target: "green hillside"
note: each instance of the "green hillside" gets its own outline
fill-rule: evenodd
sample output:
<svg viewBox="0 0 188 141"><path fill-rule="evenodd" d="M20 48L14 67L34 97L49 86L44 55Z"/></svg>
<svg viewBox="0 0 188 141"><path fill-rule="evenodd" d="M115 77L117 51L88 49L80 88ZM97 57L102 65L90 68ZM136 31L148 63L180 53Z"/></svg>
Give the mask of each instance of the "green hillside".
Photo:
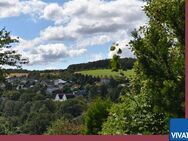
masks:
<svg viewBox="0 0 188 141"><path fill-rule="evenodd" d="M117 72L112 72L111 69L98 69L94 70L88 70L76 72L76 73L80 73L84 75L90 75L98 77L105 77L103 76L112 77L110 76L114 77L119 76L119 73ZM122 71L126 77L129 77L133 75L134 73L133 68L132 70Z"/></svg>

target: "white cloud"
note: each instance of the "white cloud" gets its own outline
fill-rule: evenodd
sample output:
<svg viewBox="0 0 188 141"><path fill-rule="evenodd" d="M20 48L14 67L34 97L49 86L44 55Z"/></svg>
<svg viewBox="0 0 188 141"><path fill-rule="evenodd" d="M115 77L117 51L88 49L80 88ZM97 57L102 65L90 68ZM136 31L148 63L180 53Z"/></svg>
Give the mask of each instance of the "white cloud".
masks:
<svg viewBox="0 0 188 141"><path fill-rule="evenodd" d="M101 53L97 53L99 54L92 54L89 61L94 61L103 60L104 59L104 55Z"/></svg>
<svg viewBox="0 0 188 141"><path fill-rule="evenodd" d="M95 45L93 39L99 41L96 41L96 45L98 45L100 38L103 37L104 41L101 41L101 44L105 43L104 40L107 42L112 41L123 40L133 29L138 27L146 22L146 17L144 13L141 8L144 4L142 1L134 0L116 0L112 1L96 0L74 0L63 3L65 4L61 6L57 4L51 4L45 7L44 13L42 17L49 20L53 20L58 25L50 26L41 32L41 38L48 40L64 40L68 39L75 40L78 46L85 45Z"/></svg>
<svg viewBox="0 0 188 141"><path fill-rule="evenodd" d="M18 16L20 14L20 10L21 6L19 2L19 0L8 0L10 1L5 0L1 0L0 3L0 18L3 18L11 16Z"/></svg>
<svg viewBox="0 0 188 141"><path fill-rule="evenodd" d="M38 64L42 64L44 65L48 64L52 64L57 61L60 60L62 60L68 57L75 57L80 55L86 52L88 50L84 49L77 49L69 48L63 44L61 43L55 43L57 44L52 44L40 45L35 48L27 53L26 51L24 55L28 57L30 61L30 63L28 64L32 65L36 63Z"/></svg>
<svg viewBox="0 0 188 141"><path fill-rule="evenodd" d="M144 2L137 0L114 0L110 1L104 0L72 0L64 2L62 5L55 3L48 3L41 0L0 0L0 18L15 16L19 16L21 14L26 14L31 16L38 20L43 19L53 21L53 25L51 25L44 29L40 31L39 36L31 40L27 40L21 39L19 45L14 48L18 50L30 58L30 64L41 63L46 63L55 62L64 58L78 56L83 54L87 51L87 47L92 47L96 45L102 45L106 43L113 42L119 42L121 50L123 50L122 57L134 57L132 53L128 47L126 47L124 43L129 41L130 37L130 32L135 28L137 28L147 22L147 19L141 7L144 5ZM99 54L92 56L91 59L95 60L103 58L103 55L99 53ZM109 57L111 57L113 53L109 52ZM65 45L68 41L69 45Z"/></svg>
<svg viewBox="0 0 188 141"><path fill-rule="evenodd" d="M40 38L43 40L57 41L61 40L72 39L76 39L77 37L75 36L78 36L73 33L75 32L70 29L65 28L62 26L50 26L40 32Z"/></svg>
<svg viewBox="0 0 188 141"><path fill-rule="evenodd" d="M46 5L46 3L40 0L29 0L25 1L15 0L1 0L0 3L0 18L5 18L9 17L18 16L21 14L27 14L32 16L33 17L38 17L43 14L43 10Z"/></svg>
<svg viewBox="0 0 188 141"><path fill-rule="evenodd" d="M90 46L99 45L104 44L112 40L108 35L100 35L96 36L83 39L77 40L77 45L75 45L79 48Z"/></svg>
<svg viewBox="0 0 188 141"><path fill-rule="evenodd" d="M40 0L31 0L27 1L23 1L19 3L22 5L21 10L21 12L24 14L28 14L36 18L40 17L43 13L43 10L47 4L47 3L44 2Z"/></svg>
<svg viewBox="0 0 188 141"><path fill-rule="evenodd" d="M44 10L43 13L42 19L43 18L50 20L54 20L56 24L58 24L62 22L63 22L63 10L61 6L60 7L57 3L54 3L47 5Z"/></svg>

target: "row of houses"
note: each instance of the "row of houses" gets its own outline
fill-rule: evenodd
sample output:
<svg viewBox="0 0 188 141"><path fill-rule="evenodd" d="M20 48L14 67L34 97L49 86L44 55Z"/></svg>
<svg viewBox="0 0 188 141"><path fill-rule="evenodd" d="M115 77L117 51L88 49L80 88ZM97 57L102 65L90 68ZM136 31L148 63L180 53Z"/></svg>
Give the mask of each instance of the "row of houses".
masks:
<svg viewBox="0 0 188 141"><path fill-rule="evenodd" d="M55 95L55 99L53 100L58 101L66 101L66 100L74 98L78 96L84 96L86 94L86 90L77 90L79 91L74 91L71 93L58 93Z"/></svg>
<svg viewBox="0 0 188 141"><path fill-rule="evenodd" d="M24 90L35 88L37 86L42 86L46 89L45 90L46 95L50 95L55 98L53 99L56 101L65 101L69 99L73 98L77 96L84 95L86 94L86 90L81 89L81 87L79 84L75 84L75 83L70 81L66 81L62 79L58 79L52 80L48 79L40 80L35 79L26 77L11 77L6 79L8 83L9 83L17 90L25 89ZM64 88L65 86L70 88L71 93L64 93ZM101 83L105 83L105 84L109 83L109 79L103 79L105 78L101 79Z"/></svg>
<svg viewBox="0 0 188 141"><path fill-rule="evenodd" d="M41 86L46 89L45 91L46 95L52 95L50 96L55 97L54 100L57 101L65 101L71 98L73 98L80 95L84 95L85 94L85 90L80 90L80 85L76 84L73 83L69 81L69 82L62 79L48 80L50 79L43 80L39 80L26 77L9 77L11 78L6 78L6 81L10 84L17 90L25 90L33 88L40 85ZM63 91L65 86L70 87L72 92L73 93L64 93ZM3 84L2 87L4 86Z"/></svg>

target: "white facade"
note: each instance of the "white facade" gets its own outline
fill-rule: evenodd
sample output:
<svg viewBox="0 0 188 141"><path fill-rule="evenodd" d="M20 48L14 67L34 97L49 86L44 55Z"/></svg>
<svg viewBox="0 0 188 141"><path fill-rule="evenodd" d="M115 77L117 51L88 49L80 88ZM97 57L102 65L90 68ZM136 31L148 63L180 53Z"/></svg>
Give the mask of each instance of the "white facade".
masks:
<svg viewBox="0 0 188 141"><path fill-rule="evenodd" d="M67 99L66 95L64 94L62 98L60 98L59 94L56 94L55 99L55 101L66 101Z"/></svg>
<svg viewBox="0 0 188 141"><path fill-rule="evenodd" d="M67 82L61 79L56 79L58 80L54 80L54 85L56 85L56 86L60 84L65 84Z"/></svg>

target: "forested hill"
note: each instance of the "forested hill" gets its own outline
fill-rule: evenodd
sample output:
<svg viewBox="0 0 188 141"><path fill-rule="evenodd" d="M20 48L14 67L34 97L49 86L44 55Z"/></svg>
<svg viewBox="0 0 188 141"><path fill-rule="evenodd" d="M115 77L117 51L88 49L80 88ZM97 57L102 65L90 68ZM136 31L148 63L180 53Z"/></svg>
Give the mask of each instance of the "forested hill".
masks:
<svg viewBox="0 0 188 141"><path fill-rule="evenodd" d="M104 59L106 60L101 60L92 62L84 63L69 65L67 69L69 70L76 71L84 70L95 69L106 69L110 68L110 59ZM137 60L133 58L122 58L121 60L120 58L120 63L121 67L123 70L132 69L133 66L135 61Z"/></svg>
<svg viewBox="0 0 188 141"><path fill-rule="evenodd" d="M8 73L35 73L33 72L38 73L47 73L62 72L67 70L68 71L79 71L83 70L98 69L109 69L110 67L110 59L104 59L106 60L101 60L92 62L76 64L69 65L67 69L49 70L36 70L30 71L32 70L16 69L7 69L2 71L6 71ZM122 58L121 60L120 58L120 63L121 67L123 70L132 69L133 66L135 61L137 60L133 58Z"/></svg>

